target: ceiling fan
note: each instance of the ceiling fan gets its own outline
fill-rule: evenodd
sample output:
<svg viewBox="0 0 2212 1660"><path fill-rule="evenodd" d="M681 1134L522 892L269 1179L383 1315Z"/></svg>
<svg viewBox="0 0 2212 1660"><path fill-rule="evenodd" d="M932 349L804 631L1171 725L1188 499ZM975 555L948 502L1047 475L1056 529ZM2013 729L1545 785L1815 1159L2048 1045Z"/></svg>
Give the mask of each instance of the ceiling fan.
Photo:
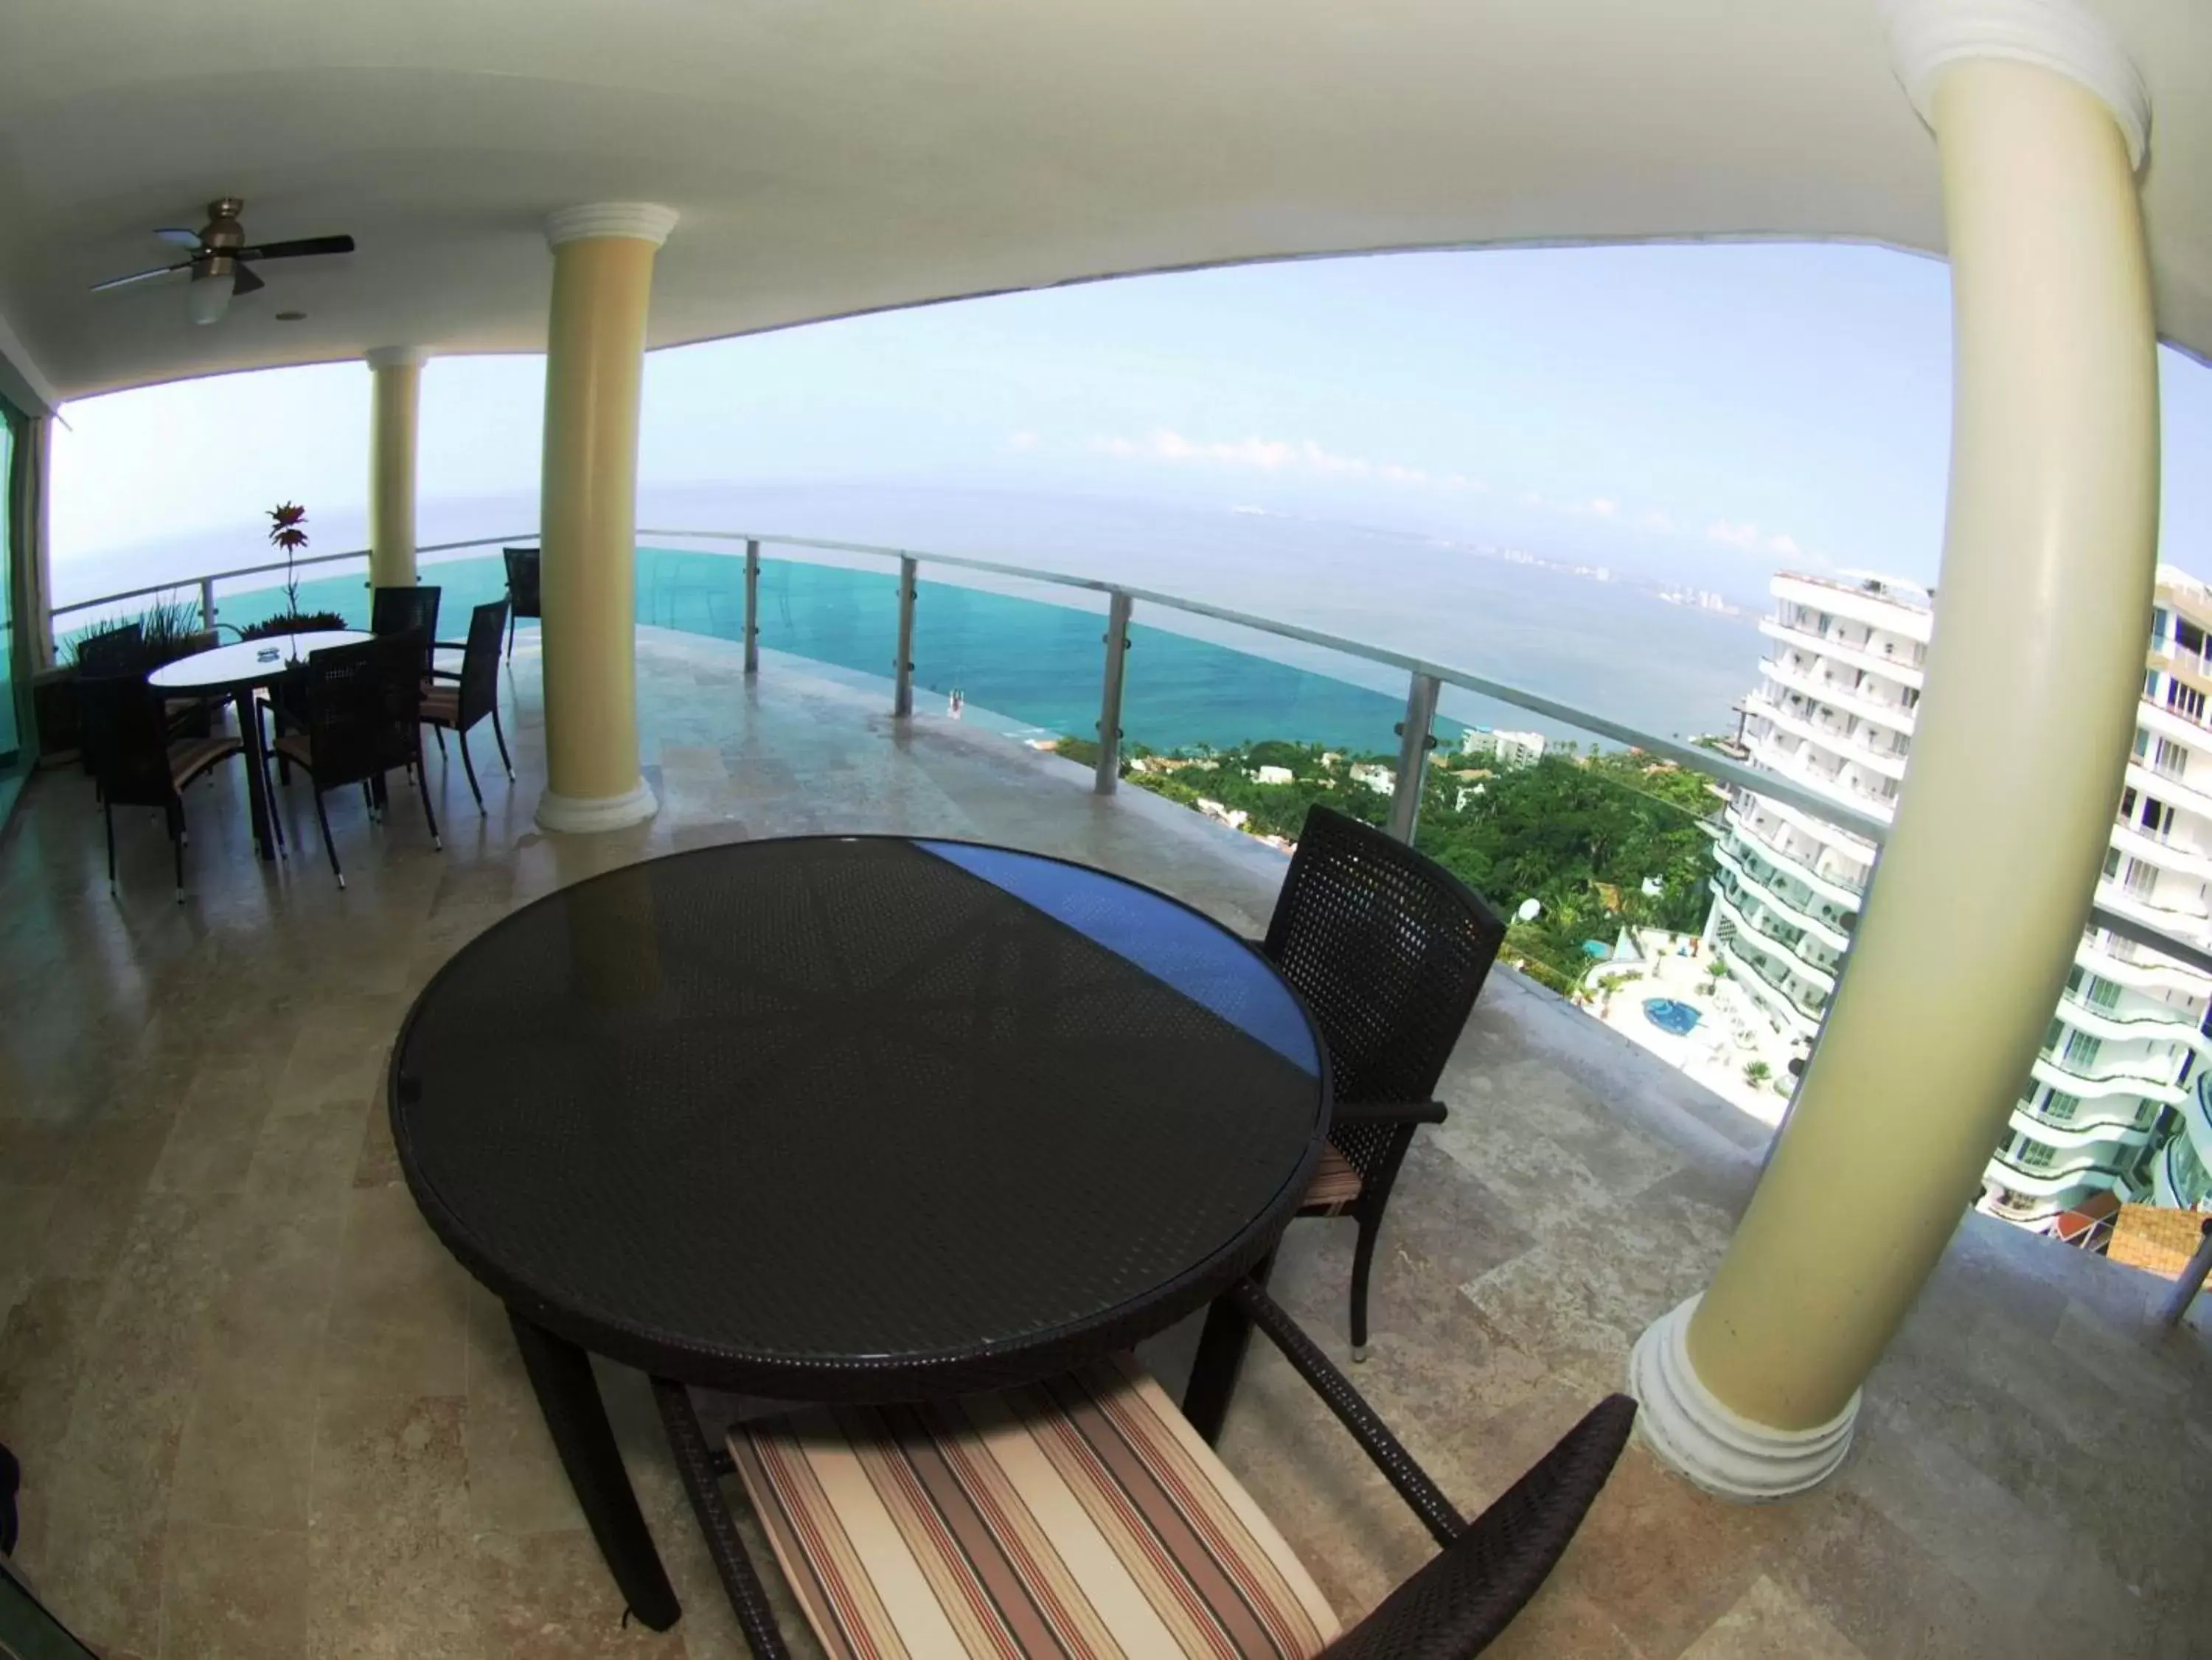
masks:
<svg viewBox="0 0 2212 1660"><path fill-rule="evenodd" d="M252 268L252 261L351 252L355 239L346 234L264 244L248 244L239 217L245 205L240 198L223 197L209 203L209 223L198 231L178 227L158 228L152 233L165 241L192 251L182 260L94 283L91 290L96 293L190 270L186 308L192 323L204 325L220 320L233 296L252 294L267 285Z"/></svg>

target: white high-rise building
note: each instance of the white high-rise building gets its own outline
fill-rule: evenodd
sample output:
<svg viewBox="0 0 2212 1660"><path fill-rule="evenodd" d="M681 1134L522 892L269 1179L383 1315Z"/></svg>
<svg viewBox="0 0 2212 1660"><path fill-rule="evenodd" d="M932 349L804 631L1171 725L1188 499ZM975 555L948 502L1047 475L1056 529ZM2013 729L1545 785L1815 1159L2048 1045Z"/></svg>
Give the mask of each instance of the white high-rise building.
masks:
<svg viewBox="0 0 2212 1660"><path fill-rule="evenodd" d="M2098 930L2088 932L2008 1132L1986 1169L1982 1209L2036 1227L2099 1192L2190 1206L2212 1197L2212 1092L2203 1028L2212 978ZM1759 625L1771 644L1759 687L1747 701L1743 737L1753 763L1887 821L1904 777L1933 619L1931 597L1917 585L1869 576L1832 580L1784 573L1771 582L1776 610ZM1784 803L1743 791L1729 805L1705 939L1732 970L1721 994L1736 1016L1803 1054L1825 1016L1875 856L1870 843ZM2205 712L2212 685L2212 591L2172 567L2161 568L2135 752L2098 900L2191 943L2212 944L2212 730ZM1957 972L1972 973L1972 942L1961 942Z"/></svg>

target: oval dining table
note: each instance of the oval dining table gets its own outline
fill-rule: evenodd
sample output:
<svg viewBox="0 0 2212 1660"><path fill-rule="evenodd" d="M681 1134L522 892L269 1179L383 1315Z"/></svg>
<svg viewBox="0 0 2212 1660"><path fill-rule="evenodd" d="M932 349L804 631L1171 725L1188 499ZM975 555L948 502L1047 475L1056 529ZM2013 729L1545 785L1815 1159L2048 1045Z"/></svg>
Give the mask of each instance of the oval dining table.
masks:
<svg viewBox="0 0 2212 1660"><path fill-rule="evenodd" d="M679 1612L617 1452L586 1354L604 1355L661 1380L792 1402L901 1402L1007 1388L1072 1370L1211 1306L1188 1397L1202 1433L1217 1430L1249 1330L1224 1292L1270 1255L1320 1156L1330 1114L1327 1054L1304 1004L1262 955L1200 912L1139 884L1069 861L990 845L904 836L812 836L742 842L646 860L561 889L513 913L462 948L426 985L398 1034L388 1076L391 1119L401 1168L428 1222L466 1269L501 1299L560 1457L610 1568L634 1613L665 1629Z"/></svg>
<svg viewBox="0 0 2212 1660"><path fill-rule="evenodd" d="M149 675L149 684L167 694L210 698L227 695L233 699L246 754L252 830L258 853L264 862L276 858L270 805L266 791L265 758L254 702L257 693L282 677L317 651L367 641L372 635L350 630L321 630L264 637L216 647L171 662Z"/></svg>

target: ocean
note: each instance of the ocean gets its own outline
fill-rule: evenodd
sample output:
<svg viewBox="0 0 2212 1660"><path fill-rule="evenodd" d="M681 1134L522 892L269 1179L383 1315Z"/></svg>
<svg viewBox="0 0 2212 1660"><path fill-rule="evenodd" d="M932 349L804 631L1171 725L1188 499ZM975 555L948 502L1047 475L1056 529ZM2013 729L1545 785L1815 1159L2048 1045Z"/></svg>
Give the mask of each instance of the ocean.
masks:
<svg viewBox="0 0 2212 1660"><path fill-rule="evenodd" d="M942 701L956 691L1028 736L1094 736L1100 684L1103 596L929 566L927 550L1004 560L1182 596L1422 657L1674 738L1734 730L1731 706L1754 683L1762 644L1748 606L1732 615L1667 602L1659 585L1403 530L1334 524L1244 511L918 489L697 487L647 493L641 522L888 543L923 550L914 651L918 699ZM1397 669L1139 601L1130 637L1122 726L1127 739L1159 750L1278 737L1364 753L1395 753L1406 676ZM761 637L763 646L889 678L896 633L896 571L890 560L808 552L785 558L771 548L763 561ZM742 564L738 545L640 537L637 620L735 640L742 633ZM495 555L426 558L423 578L445 588L441 631L458 638L467 607L504 592ZM191 554L100 561L101 579L114 587L254 560L252 551L195 536ZM460 539L531 522L530 503L425 504L421 540ZM1447 688L1439 736L1479 724L1588 739L1573 727ZM360 566L300 583L301 605L366 620ZM226 585L218 601L222 622L242 625L282 609L283 593L263 577ZM65 567L57 572L58 599L86 597Z"/></svg>

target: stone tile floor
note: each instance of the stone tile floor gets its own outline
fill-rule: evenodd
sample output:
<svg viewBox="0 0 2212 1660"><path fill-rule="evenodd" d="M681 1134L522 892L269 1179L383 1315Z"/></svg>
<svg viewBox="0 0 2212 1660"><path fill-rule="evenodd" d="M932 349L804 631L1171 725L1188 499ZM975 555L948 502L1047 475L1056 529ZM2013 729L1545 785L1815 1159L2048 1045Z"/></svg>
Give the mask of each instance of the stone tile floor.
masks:
<svg viewBox="0 0 2212 1660"><path fill-rule="evenodd" d="M1085 858L1166 888L1246 931L1261 927L1283 865L1272 852L1139 792L1101 802L1076 768L965 725L889 720L882 692L775 655L749 687L727 647L644 630L640 651L646 752L665 811L647 827L590 839L541 836L529 818L541 780L536 665L526 645L511 676L516 785L487 775L488 817L433 758L447 847L434 851L404 790L382 829L343 795L331 803L350 888L331 884L295 789L291 862L268 870L247 857L238 772L193 793L190 900L174 904L160 830L125 815L121 893L107 894L90 787L69 772L36 779L0 857L0 1434L26 1462L24 1566L88 1635L118 1657L742 1655L636 1377L605 1373L645 1504L688 1611L669 1634L628 1628L546 1442L497 1307L435 1245L399 1182L377 1091L386 1047L410 996L455 948L522 901L612 863L699 843L810 829L895 829L994 839ZM1972 1217L1869 1388L1858 1449L1827 1489L1785 1506L1736 1507L1693 1491L1632 1447L1556 1578L1496 1652L1601 1657L2187 1655L2212 1652L2204 1542L2212 1507L2212 1336L2147 1329L2148 1281ZM1480 1506L1621 1375L1630 1340L1708 1275L1753 1180L1764 1130L1558 1001L1504 972L1494 976L1445 1083L1455 1117L1415 1150L1377 1271L1374 1354L1358 1378L1459 1502ZM1223 1447L1343 1610L1357 1613L1427 1555L1425 1536L1287 1367L1257 1350ZM1340 1355L1350 1227L1306 1221L1290 1232L1277 1285ZM1158 1345L1171 1376L1182 1335Z"/></svg>

